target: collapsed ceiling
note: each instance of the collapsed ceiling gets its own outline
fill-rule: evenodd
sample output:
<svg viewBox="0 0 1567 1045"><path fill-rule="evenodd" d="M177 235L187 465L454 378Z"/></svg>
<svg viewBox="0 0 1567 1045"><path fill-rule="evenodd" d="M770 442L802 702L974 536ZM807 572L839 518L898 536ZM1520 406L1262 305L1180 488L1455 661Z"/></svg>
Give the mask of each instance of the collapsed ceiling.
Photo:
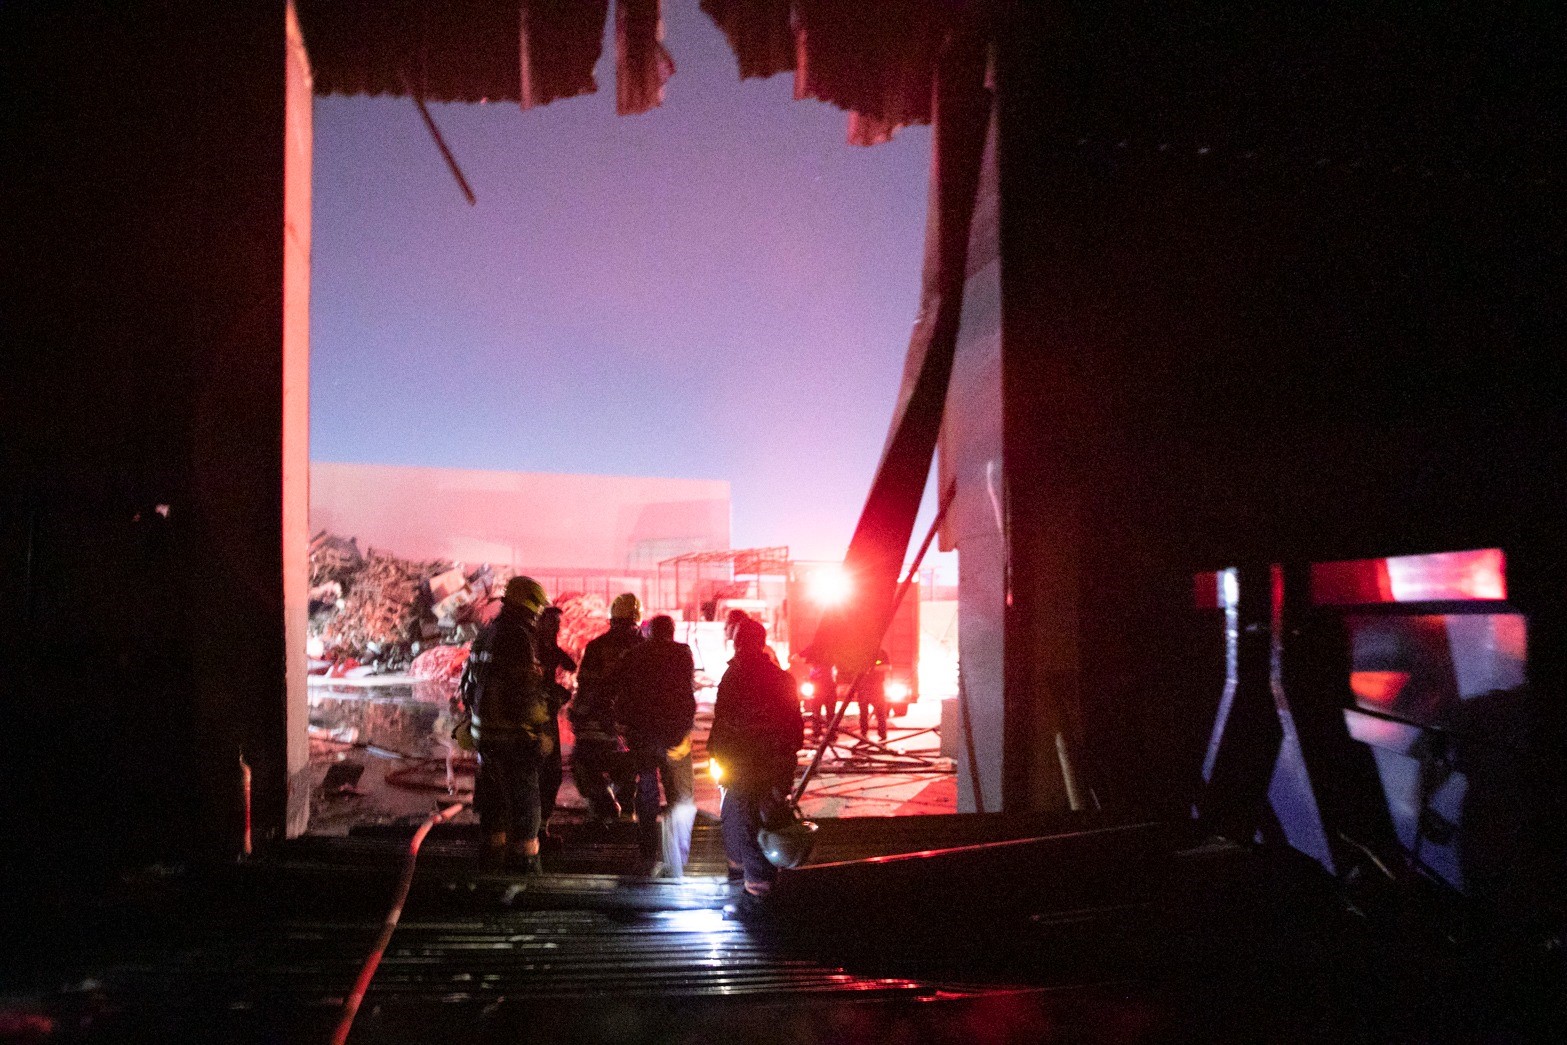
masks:
<svg viewBox="0 0 1567 1045"><path fill-rule="evenodd" d="M299 16L310 55L316 94L404 95L442 102L515 102L526 108L597 91L593 70L602 48L610 0L298 0ZM850 4L825 0L701 0L701 7L730 40L741 79L793 72L796 98L817 98L849 111L849 142L867 146L888 140L899 127L930 122L932 86L937 60L948 37L975 5L923 0L888 0ZM661 104L664 84L677 68L679 40L665 42L661 0L616 0L615 13L617 109L622 115L644 112Z"/></svg>

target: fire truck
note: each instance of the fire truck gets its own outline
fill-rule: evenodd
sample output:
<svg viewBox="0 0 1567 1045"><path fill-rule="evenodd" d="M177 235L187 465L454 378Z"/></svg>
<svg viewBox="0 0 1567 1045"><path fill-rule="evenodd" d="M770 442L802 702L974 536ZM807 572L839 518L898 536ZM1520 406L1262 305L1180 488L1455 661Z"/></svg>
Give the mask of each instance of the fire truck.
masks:
<svg viewBox="0 0 1567 1045"><path fill-rule="evenodd" d="M842 605L853 598L852 582L840 563L828 562L790 561L781 616L783 638L788 644L789 658L786 666L800 687L803 702L813 701L816 695L809 679L810 665L799 654L812 641L824 611ZM905 594L882 642L886 663L880 668L886 672L885 690L889 712L894 716L903 714L919 697L918 669L920 634L919 621L920 591L916 580ZM850 679L839 679L840 695L845 695Z"/></svg>

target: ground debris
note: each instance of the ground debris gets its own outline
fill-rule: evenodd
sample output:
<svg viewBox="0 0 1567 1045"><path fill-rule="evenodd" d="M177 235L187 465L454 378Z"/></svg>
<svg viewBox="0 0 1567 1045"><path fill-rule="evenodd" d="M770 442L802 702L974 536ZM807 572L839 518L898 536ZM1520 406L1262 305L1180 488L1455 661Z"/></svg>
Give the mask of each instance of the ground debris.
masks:
<svg viewBox="0 0 1567 1045"><path fill-rule="evenodd" d="M407 671L421 679L454 686L460 676L468 645L480 627L498 612L501 594L514 572L509 565L481 564L471 567L443 560L410 560L374 547L361 552L356 540L322 531L313 538L310 548L311 586L310 653L320 672L347 674L345 666L356 669L355 674ZM558 592L555 601L564 610L559 644L578 659L589 640L605 630L608 609L601 595Z"/></svg>
<svg viewBox="0 0 1567 1045"><path fill-rule="evenodd" d="M323 655L332 660L353 659L393 671L408 667L420 644L439 637L439 630L427 637L425 625L433 622L430 580L455 571L452 562L408 560L375 548L361 554L355 540L322 532L312 541L310 551L312 594L311 638L320 641Z"/></svg>

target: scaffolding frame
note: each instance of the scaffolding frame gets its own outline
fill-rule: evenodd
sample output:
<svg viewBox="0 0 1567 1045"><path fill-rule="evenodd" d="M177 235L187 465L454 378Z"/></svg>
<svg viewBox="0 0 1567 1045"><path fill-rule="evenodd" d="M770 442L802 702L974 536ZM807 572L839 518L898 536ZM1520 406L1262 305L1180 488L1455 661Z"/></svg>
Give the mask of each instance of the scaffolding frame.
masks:
<svg viewBox="0 0 1567 1045"><path fill-rule="evenodd" d="M761 585L764 578L787 579L789 564L789 546L760 547L692 552L660 561L656 568L655 599L660 609L676 611L685 619L700 619L700 599L686 598L705 583L720 583L731 587L740 578L747 578L757 597L761 597ZM686 617L686 609L697 605L698 611L695 617ZM666 589L666 572L672 581L672 589Z"/></svg>

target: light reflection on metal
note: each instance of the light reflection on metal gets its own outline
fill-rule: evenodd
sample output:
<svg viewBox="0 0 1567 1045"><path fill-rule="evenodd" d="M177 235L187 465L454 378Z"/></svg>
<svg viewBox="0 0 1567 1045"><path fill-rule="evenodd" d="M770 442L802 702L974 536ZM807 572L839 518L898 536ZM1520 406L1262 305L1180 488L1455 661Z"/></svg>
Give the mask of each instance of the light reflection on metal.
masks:
<svg viewBox="0 0 1567 1045"><path fill-rule="evenodd" d="M1234 605L1236 597L1236 584L1233 570L1203 572L1195 574L1193 580L1193 607L1200 610L1224 609Z"/></svg>
<svg viewBox="0 0 1567 1045"><path fill-rule="evenodd" d="M1460 717L1469 719L1509 705L1509 696L1525 684L1527 673L1527 620L1521 613L1395 614L1372 612L1345 615L1351 654L1350 686L1361 708L1419 724L1446 727Z"/></svg>
<svg viewBox="0 0 1567 1045"><path fill-rule="evenodd" d="M239 764L243 806L243 825L242 852L247 858L253 854L252 821L252 772L241 749L239 753Z"/></svg>
<svg viewBox="0 0 1567 1045"><path fill-rule="evenodd" d="M1205 756L1202 774L1204 781L1212 781L1223 735L1223 727L1233 707L1239 681L1239 625L1238 572L1234 567L1219 572L1218 583L1221 604L1225 612L1225 679L1214 727Z"/></svg>
<svg viewBox="0 0 1567 1045"><path fill-rule="evenodd" d="M656 921L676 931L728 936L735 932L735 925L725 920L722 910L710 908L697 908L654 912L651 917ZM714 946L721 941L713 940Z"/></svg>
<svg viewBox="0 0 1567 1045"><path fill-rule="evenodd" d="M1446 601L1505 600L1507 596L1505 555L1501 549L1486 549L1314 564L1312 568L1312 596L1316 605L1354 605Z"/></svg>

